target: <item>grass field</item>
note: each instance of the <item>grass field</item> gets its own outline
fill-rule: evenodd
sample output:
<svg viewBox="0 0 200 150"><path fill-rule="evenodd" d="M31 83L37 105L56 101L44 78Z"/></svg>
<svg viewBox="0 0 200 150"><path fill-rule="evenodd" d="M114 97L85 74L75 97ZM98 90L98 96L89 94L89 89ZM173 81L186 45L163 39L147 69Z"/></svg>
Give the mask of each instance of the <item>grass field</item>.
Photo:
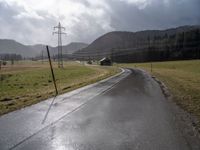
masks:
<svg viewBox="0 0 200 150"><path fill-rule="evenodd" d="M200 60L192 60L188 61L176 61L162 62L158 62L152 63L153 69L152 74L165 83L174 97L174 101L180 106L187 111L197 116L199 120L200 121ZM130 67L137 67L142 68L150 72L151 72L151 67L150 63L138 63L134 64L121 64L121 66ZM200 127L200 122L199 122L198 126Z"/></svg>
<svg viewBox="0 0 200 150"><path fill-rule="evenodd" d="M19 62L14 65L8 65L0 70L0 115L4 114L11 111L33 104L45 99L51 97L55 95L54 84L53 84L50 70L48 62L46 62L43 64L40 62L27 61L25 62ZM58 69L56 63L54 63L56 81L57 83L59 94L66 92L97 81L112 75L120 71L115 67L106 67L90 66L86 66L73 62L68 62L64 64L64 69Z"/></svg>

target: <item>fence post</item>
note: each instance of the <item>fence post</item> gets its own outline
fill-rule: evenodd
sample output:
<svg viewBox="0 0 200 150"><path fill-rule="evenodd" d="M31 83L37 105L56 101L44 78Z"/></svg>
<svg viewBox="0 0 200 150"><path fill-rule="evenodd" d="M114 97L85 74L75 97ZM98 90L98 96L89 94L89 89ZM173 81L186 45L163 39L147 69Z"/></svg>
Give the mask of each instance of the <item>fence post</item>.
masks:
<svg viewBox="0 0 200 150"><path fill-rule="evenodd" d="M58 94L57 85L56 84L55 77L52 65L50 55L48 46L46 46L47 50L48 57L51 70L53 80L55 88L56 93L56 97Z"/></svg>

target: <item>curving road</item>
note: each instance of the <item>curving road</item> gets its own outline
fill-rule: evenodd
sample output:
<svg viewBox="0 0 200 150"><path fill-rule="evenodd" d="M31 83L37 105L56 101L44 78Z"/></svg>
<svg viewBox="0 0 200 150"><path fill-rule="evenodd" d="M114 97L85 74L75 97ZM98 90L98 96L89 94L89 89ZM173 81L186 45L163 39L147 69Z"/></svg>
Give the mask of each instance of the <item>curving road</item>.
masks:
<svg viewBox="0 0 200 150"><path fill-rule="evenodd" d="M130 70L126 69L124 72L116 76L92 85L62 95L54 99L50 99L18 111L16 111L0 117L0 150L9 149L38 150L119 150L127 150L131 149L136 150L188 150L192 148L189 142L183 137L174 120L174 115L158 84L145 72L138 69Z"/></svg>

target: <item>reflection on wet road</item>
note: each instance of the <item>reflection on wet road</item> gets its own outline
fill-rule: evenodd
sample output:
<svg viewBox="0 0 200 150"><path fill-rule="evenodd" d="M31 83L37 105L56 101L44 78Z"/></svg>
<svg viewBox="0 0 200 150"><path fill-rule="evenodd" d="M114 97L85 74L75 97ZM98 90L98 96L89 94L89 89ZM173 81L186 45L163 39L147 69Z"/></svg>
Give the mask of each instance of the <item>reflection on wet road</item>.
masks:
<svg viewBox="0 0 200 150"><path fill-rule="evenodd" d="M143 71L138 69L136 70L125 70L125 72L120 75L103 82L63 95L53 101L52 99L40 103L22 110L5 115L0 118L0 149L14 149L35 150L39 149L44 150L115 150L121 149L148 150L188 150L189 146L181 135L179 131L174 125L173 114L170 110L167 102L164 97L158 84L147 74Z"/></svg>

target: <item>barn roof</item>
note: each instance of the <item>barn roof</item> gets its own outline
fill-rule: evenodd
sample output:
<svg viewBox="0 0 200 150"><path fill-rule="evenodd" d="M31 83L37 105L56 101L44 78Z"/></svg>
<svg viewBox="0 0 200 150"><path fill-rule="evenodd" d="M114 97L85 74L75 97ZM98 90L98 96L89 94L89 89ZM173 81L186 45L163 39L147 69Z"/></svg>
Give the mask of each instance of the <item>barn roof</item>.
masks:
<svg viewBox="0 0 200 150"><path fill-rule="evenodd" d="M100 62L102 61L109 60L109 61L111 60L107 57L105 57L101 59Z"/></svg>

